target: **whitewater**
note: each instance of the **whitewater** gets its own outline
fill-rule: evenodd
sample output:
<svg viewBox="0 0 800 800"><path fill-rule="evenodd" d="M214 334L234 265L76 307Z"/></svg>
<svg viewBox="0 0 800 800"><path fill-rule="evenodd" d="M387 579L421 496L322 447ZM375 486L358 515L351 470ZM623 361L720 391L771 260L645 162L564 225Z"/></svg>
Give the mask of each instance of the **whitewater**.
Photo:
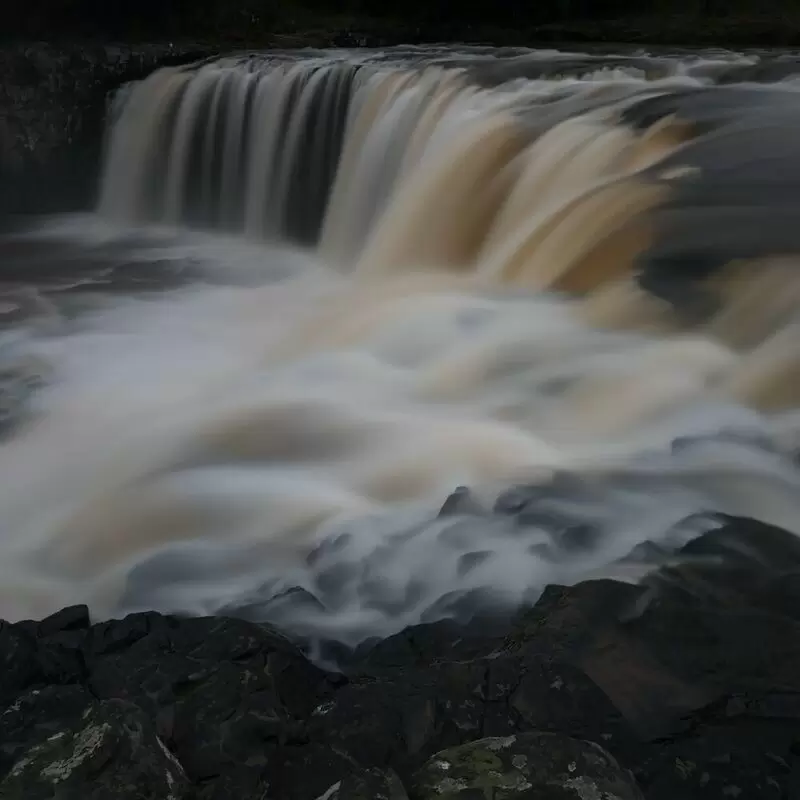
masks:
<svg viewBox="0 0 800 800"><path fill-rule="evenodd" d="M17 316L0 332L0 363L9 393L25 386L0 451L0 619L39 617L71 603L88 603L97 619L143 609L192 614L240 613L309 637L354 644L418 623L531 601L546 585L606 576L637 581L688 539L715 524L714 512L752 516L800 534L800 322L799 87L785 60L726 53L608 56L541 51L442 47L350 52L244 53L156 73L119 91L112 103L96 213L52 218L0 241L2 253L45 252L52 268L45 281L32 266L5 277L3 301ZM472 490L440 515L445 500L460 485Z"/></svg>

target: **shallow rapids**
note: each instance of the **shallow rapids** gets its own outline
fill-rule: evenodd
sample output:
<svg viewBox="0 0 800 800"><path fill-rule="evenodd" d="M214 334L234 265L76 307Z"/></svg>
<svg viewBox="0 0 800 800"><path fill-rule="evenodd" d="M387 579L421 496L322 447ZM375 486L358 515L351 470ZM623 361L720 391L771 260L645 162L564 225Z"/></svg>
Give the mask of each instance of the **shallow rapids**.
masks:
<svg viewBox="0 0 800 800"><path fill-rule="evenodd" d="M97 214L54 220L0 241L5 307L17 314L0 338L0 359L10 387L24 373L41 383L25 395L0 453L0 618L39 616L69 603L88 602L98 617L144 608L191 613L246 613L304 635L354 643L410 624L530 601L545 584L610 574L634 581L722 512L754 516L800 534L800 349L800 229L796 196L800 174L800 94L782 62L779 82L718 84L730 72L767 64L757 57L608 57L534 52L408 50L386 53L248 54L159 73L119 92L112 111ZM442 503L457 486L471 487L474 497L439 516Z"/></svg>

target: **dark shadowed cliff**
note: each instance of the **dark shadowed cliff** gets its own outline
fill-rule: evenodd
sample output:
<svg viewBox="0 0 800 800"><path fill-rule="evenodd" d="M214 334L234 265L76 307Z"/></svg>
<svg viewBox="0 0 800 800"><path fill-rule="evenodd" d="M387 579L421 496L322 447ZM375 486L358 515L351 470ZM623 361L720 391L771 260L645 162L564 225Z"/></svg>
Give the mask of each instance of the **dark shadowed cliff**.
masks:
<svg viewBox="0 0 800 800"><path fill-rule="evenodd" d="M26 44L10 44L0 49L0 215L45 212L84 207L93 199L107 106L111 92L126 82L142 78L158 66L192 61L206 52L196 47L161 44L130 46L91 44L51 44L39 42Z"/></svg>
<svg viewBox="0 0 800 800"><path fill-rule="evenodd" d="M732 0L659 0L643 5L635 0L551 0L537 4L521 0L475 0L469 4L450 0L195 0L140 0L112 4L102 0L33 0L13 5L3 35L8 39L98 37L103 39L148 40L168 38L202 38L263 41L277 34L287 35L352 32L391 44L399 41L440 39L491 40L499 44L529 44L537 40L622 41L790 46L800 41L800 9L794 0Z"/></svg>

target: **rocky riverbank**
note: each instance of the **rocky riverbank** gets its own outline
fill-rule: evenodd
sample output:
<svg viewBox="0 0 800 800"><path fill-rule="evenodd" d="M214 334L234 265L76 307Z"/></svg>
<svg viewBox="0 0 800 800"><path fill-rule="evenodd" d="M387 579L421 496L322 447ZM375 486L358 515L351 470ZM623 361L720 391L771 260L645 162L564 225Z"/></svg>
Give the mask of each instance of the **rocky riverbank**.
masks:
<svg viewBox="0 0 800 800"><path fill-rule="evenodd" d="M664 568L642 587L602 580L569 587L549 586L537 603L508 623L434 624L417 627L349 655L338 672L320 670L291 640L269 627L231 618L185 619L146 613L92 625L85 607L70 608L42 621L0 625L0 799L11 800L54 798L298 800L419 800L476 798L558 800L762 800L795 798L800 790L800 542L788 533L752 521L727 518L723 526L684 547L680 564Z"/></svg>

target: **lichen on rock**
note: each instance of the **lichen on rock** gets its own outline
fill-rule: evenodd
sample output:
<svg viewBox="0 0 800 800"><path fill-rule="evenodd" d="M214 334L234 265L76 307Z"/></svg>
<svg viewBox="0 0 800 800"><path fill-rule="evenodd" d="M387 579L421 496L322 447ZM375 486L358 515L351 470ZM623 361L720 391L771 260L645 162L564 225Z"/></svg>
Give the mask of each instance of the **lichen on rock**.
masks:
<svg viewBox="0 0 800 800"><path fill-rule="evenodd" d="M0 785L0 796L5 800L37 800L56 797L66 800L102 800L111 797L121 800L143 800L157 797L166 800L182 800L186 797L189 784L180 764L159 739L150 721L138 706L121 700L109 700L91 706L71 729L57 732L31 748L17 759Z"/></svg>
<svg viewBox="0 0 800 800"><path fill-rule="evenodd" d="M522 800L526 798L543 800L642 800L639 790L628 773L619 766L612 756L595 744L552 733L526 733L502 738L487 738L442 751L430 759L415 775L410 794L412 800Z"/></svg>

